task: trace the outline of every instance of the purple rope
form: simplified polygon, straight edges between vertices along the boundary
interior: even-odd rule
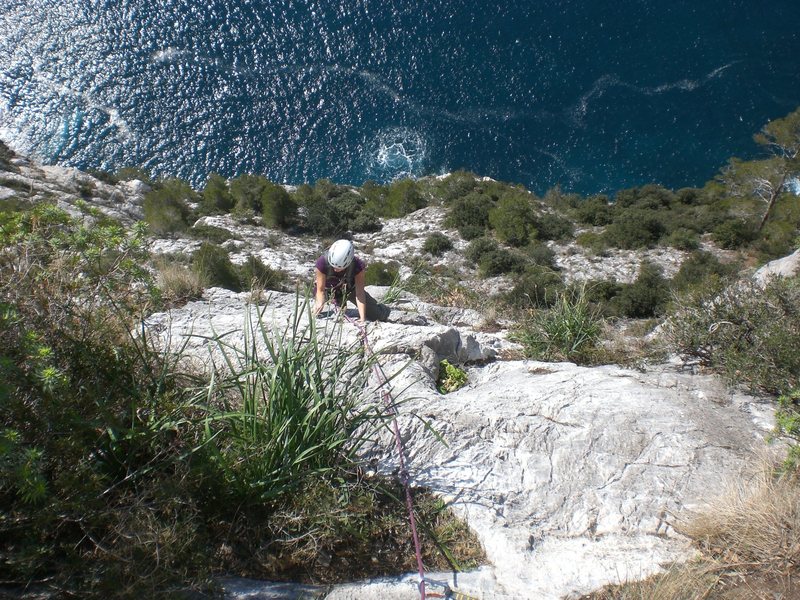
[[[419,588],[421,600],[426,600],[424,569],[421,547],[414,514],[412,493],[410,488],[409,477],[405,461],[405,451],[401,437],[397,418],[398,414],[394,401],[388,389],[388,380],[376,359],[374,369],[379,382],[380,395],[386,407],[393,416],[393,426],[400,467],[400,481],[404,488],[406,504],[415,551],[419,577]],[[359,330],[363,346],[370,357],[374,357],[374,352],[371,347],[368,340],[365,327],[343,313],[346,320],[352,324]]]

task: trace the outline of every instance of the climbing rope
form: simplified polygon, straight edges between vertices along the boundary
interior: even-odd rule
[[[365,325],[347,316],[343,311],[344,318],[358,329],[360,338],[367,357],[373,359],[374,372],[378,381],[381,399],[391,415],[396,447],[399,463],[399,478],[404,490],[406,504],[415,551],[419,577],[419,591],[421,600],[426,600],[426,582],[421,547],[416,524],[413,507],[413,500],[405,458],[405,451],[400,432],[398,421],[398,414],[394,400],[389,390],[389,382],[380,364],[376,358],[368,339]]]

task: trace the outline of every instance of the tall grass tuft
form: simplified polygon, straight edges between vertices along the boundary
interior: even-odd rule
[[[202,392],[209,409],[206,432],[207,441],[225,474],[225,486],[239,497],[248,497],[254,502],[262,502],[303,484],[304,480],[332,470],[353,467],[358,450],[368,441],[375,439],[384,419],[384,408],[375,402],[376,392],[369,377],[376,358],[365,354],[360,342],[347,343],[343,338],[342,323],[323,330],[318,329],[306,302],[298,298],[293,316],[282,330],[272,328],[264,318],[265,308],[257,308],[255,314],[248,308],[244,324],[244,342],[241,347],[231,340],[232,332],[213,337],[210,341],[222,359],[209,384]]]
[[[602,321],[596,309],[592,308],[586,296],[585,289],[581,288],[576,290],[559,293],[553,306],[546,310],[533,310],[529,312],[528,317],[514,334],[514,339],[523,345],[527,356],[544,360],[567,360],[582,362],[588,359],[589,353],[595,346],[599,338],[602,327]]]

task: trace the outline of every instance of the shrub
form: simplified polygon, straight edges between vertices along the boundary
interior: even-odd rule
[[[199,214],[209,215],[213,214],[228,213],[234,207],[235,201],[229,191],[227,181],[220,175],[216,173],[211,173],[208,177],[202,193],[202,201],[198,210]]]
[[[452,240],[440,232],[434,232],[427,237],[423,245],[423,251],[431,254],[435,256],[440,256],[445,252],[453,248]]]
[[[637,209],[631,208],[618,213],[611,224],[607,226],[604,237],[611,246],[626,249],[633,249],[653,246],[666,231],[662,218],[658,213],[648,210]]]
[[[465,252],[465,257],[472,262],[477,264],[485,254],[498,250],[499,246],[495,240],[487,237],[479,237],[470,242]]]
[[[4,142],[0,140],[0,170],[18,172],[20,169],[11,163],[11,160],[17,156]]]
[[[640,267],[639,275],[633,284],[623,285],[618,295],[613,299],[612,304],[618,314],[633,318],[648,318],[660,315],[664,310],[669,297],[669,290],[667,282],[662,276],[661,268],[654,264],[644,261]]]
[[[612,209],[606,196],[596,196],[587,199],[582,202],[575,211],[575,216],[579,223],[595,226],[604,226],[609,224],[613,221],[612,213]]]
[[[220,244],[230,239],[241,239],[229,230],[224,228],[208,225],[194,225],[188,232],[191,237],[198,239],[205,240],[212,243]]]
[[[675,230],[666,237],[665,242],[668,245],[681,250],[685,250],[689,251],[698,249],[700,245],[700,239],[696,232],[681,228]]]
[[[283,187],[270,182],[265,185],[260,197],[260,209],[263,216],[263,221],[266,226],[277,228],[286,228],[293,224],[297,213],[297,206],[295,202]]]
[[[405,215],[427,206],[427,202],[420,192],[417,182],[412,179],[400,179],[391,183],[388,187],[388,189],[380,215],[391,219],[392,218],[401,217]]]
[[[587,232],[584,232],[578,235],[575,242],[580,246],[588,249],[594,252],[600,253],[608,248],[608,243],[603,235],[591,231]]]
[[[481,257],[478,265],[480,274],[485,277],[490,277],[512,272],[519,272],[524,268],[525,264],[524,258],[518,254],[509,251],[503,248],[498,249],[484,253]]]
[[[673,289],[680,290],[705,283],[706,279],[711,276],[722,278],[732,275],[736,268],[736,265],[724,265],[711,253],[703,251],[695,251],[682,263],[678,272],[673,278],[671,284]]]
[[[345,235],[347,231],[346,223],[344,223],[339,212],[334,205],[319,197],[314,196],[305,200],[304,205],[304,224],[307,231],[320,236],[336,237]]]
[[[243,174],[232,179],[229,186],[230,194],[233,199],[234,203],[233,213],[240,218],[249,218],[262,211],[262,195],[265,190],[272,183],[261,175]]]
[[[563,240],[572,238],[574,234],[574,228],[571,221],[558,215],[550,213],[545,213],[534,220],[533,226],[536,231],[536,237],[541,240]]]
[[[543,360],[569,360],[579,362],[585,361],[599,339],[602,326],[602,321],[596,310],[592,308],[581,287],[577,291],[557,293],[554,303],[549,309],[536,309],[531,311],[521,325],[513,334],[513,338],[524,346],[527,356]]]
[[[525,248],[525,254],[531,263],[540,266],[555,269],[555,252],[545,244],[539,243],[534,243]]]
[[[488,197],[477,192],[473,192],[453,202],[446,218],[446,224],[457,229],[465,240],[474,239],[480,235],[484,234],[489,227],[489,213],[492,203]]]
[[[214,244],[204,242],[192,257],[192,269],[197,275],[204,288],[216,286],[238,292],[242,290],[241,282],[236,269],[231,262],[226,250]]]
[[[450,203],[458,199],[466,196],[478,186],[478,180],[474,173],[460,170],[452,173],[436,183],[434,188],[436,195],[446,203]]]
[[[142,167],[122,167],[114,173],[114,178],[119,181],[131,181],[136,180],[141,181],[149,185],[154,185],[155,183],[152,179],[148,170]]]
[[[455,391],[467,384],[467,375],[464,370],[446,360],[442,360],[439,365],[439,373],[436,384],[438,392],[445,394]]]
[[[365,285],[390,286],[397,278],[399,271],[399,265],[394,262],[386,263],[378,261],[368,264],[365,270]]]
[[[378,214],[377,205],[369,203],[367,199],[349,189],[337,197],[332,202],[339,215],[342,222],[347,229],[353,232],[366,232],[379,231],[382,227]]]
[[[159,183],[145,195],[143,205],[144,219],[149,225],[152,232],[157,235],[161,235],[179,232],[185,232],[189,227],[188,219],[191,213],[187,202],[196,200],[197,196],[186,181],[175,179],[170,179]]]
[[[720,247],[726,249],[735,249],[746,245],[753,241],[756,237],[757,233],[755,225],[749,222],[742,220],[729,220],[715,227],[712,233],[713,240]]]
[[[800,311],[800,279],[772,278],[763,289],[751,281],[742,281],[731,285],[712,277],[701,287],[691,288],[678,296],[667,323],[667,336],[674,350],[683,356],[719,371],[732,382],[742,383],[752,389],[780,395],[789,393],[800,385],[800,321],[797,316]]]
[[[600,280],[588,283],[583,286],[583,291],[588,302],[597,309],[600,314],[605,317],[620,316],[617,312],[613,304],[614,298],[618,296],[624,287],[623,285],[614,280]]]
[[[513,288],[503,297],[503,301],[510,307],[520,309],[527,309],[537,307],[546,307],[553,303],[564,288],[564,284],[559,274],[548,268],[534,267],[528,269],[516,279]]]
[[[239,282],[242,289],[257,289],[282,291],[284,283],[286,279],[286,274],[279,270],[274,269],[266,265],[257,256],[249,255],[246,261],[237,268]]]
[[[800,389],[794,389],[779,397],[778,402],[778,408],[776,412],[776,424],[775,429],[777,434],[790,437],[791,443],[784,466],[789,473],[796,473],[800,468]]]
[[[517,247],[525,245],[531,237],[535,237],[536,232],[533,226],[534,220],[533,210],[529,196],[520,194],[507,194],[500,198],[496,205],[489,210],[488,220],[499,240]]]
[[[179,306],[191,300],[199,299],[202,295],[203,286],[197,273],[183,265],[174,262],[162,261],[157,265],[157,280],[164,302],[169,306]]]

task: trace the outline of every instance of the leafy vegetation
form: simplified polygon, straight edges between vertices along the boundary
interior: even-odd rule
[[[441,394],[446,394],[455,391],[467,384],[467,372],[446,360],[442,360],[439,365],[439,375],[437,379],[437,388]]]
[[[88,598],[188,597],[199,591],[213,591],[212,574],[226,572],[265,578],[320,578],[332,581],[378,572],[389,573],[408,569],[408,543],[395,534],[407,516],[396,486],[360,476],[353,456],[359,445],[374,437],[385,416],[364,387],[370,360],[359,347],[343,347],[338,337],[319,335],[301,300],[286,330],[273,332],[258,316],[243,319],[248,341],[240,348],[223,335],[207,340],[223,358],[215,377],[206,378],[181,367],[180,347],[166,354],[151,340],[140,320],[161,305],[161,295],[145,265],[145,227],[128,232],[110,221],[86,226],[51,205],[41,204],[30,210],[0,212],[0,511],[0,556],[5,584],[44,586],[55,594]],[[447,568],[454,559],[470,567],[483,559],[480,546],[440,503],[419,491],[416,504],[429,564]],[[455,539],[459,547],[450,558],[434,549]],[[307,494],[288,494],[302,485]],[[369,556],[381,556],[376,570]]]
[[[796,279],[775,278],[769,281],[764,288],[753,282],[743,281],[732,284],[711,276],[702,287],[694,287],[677,297],[674,310],[668,321],[668,336],[676,351],[688,358],[720,371],[732,382],[746,385],[754,390],[777,395],[790,393],[800,385],[800,354],[796,351],[800,344],[800,282]]]

